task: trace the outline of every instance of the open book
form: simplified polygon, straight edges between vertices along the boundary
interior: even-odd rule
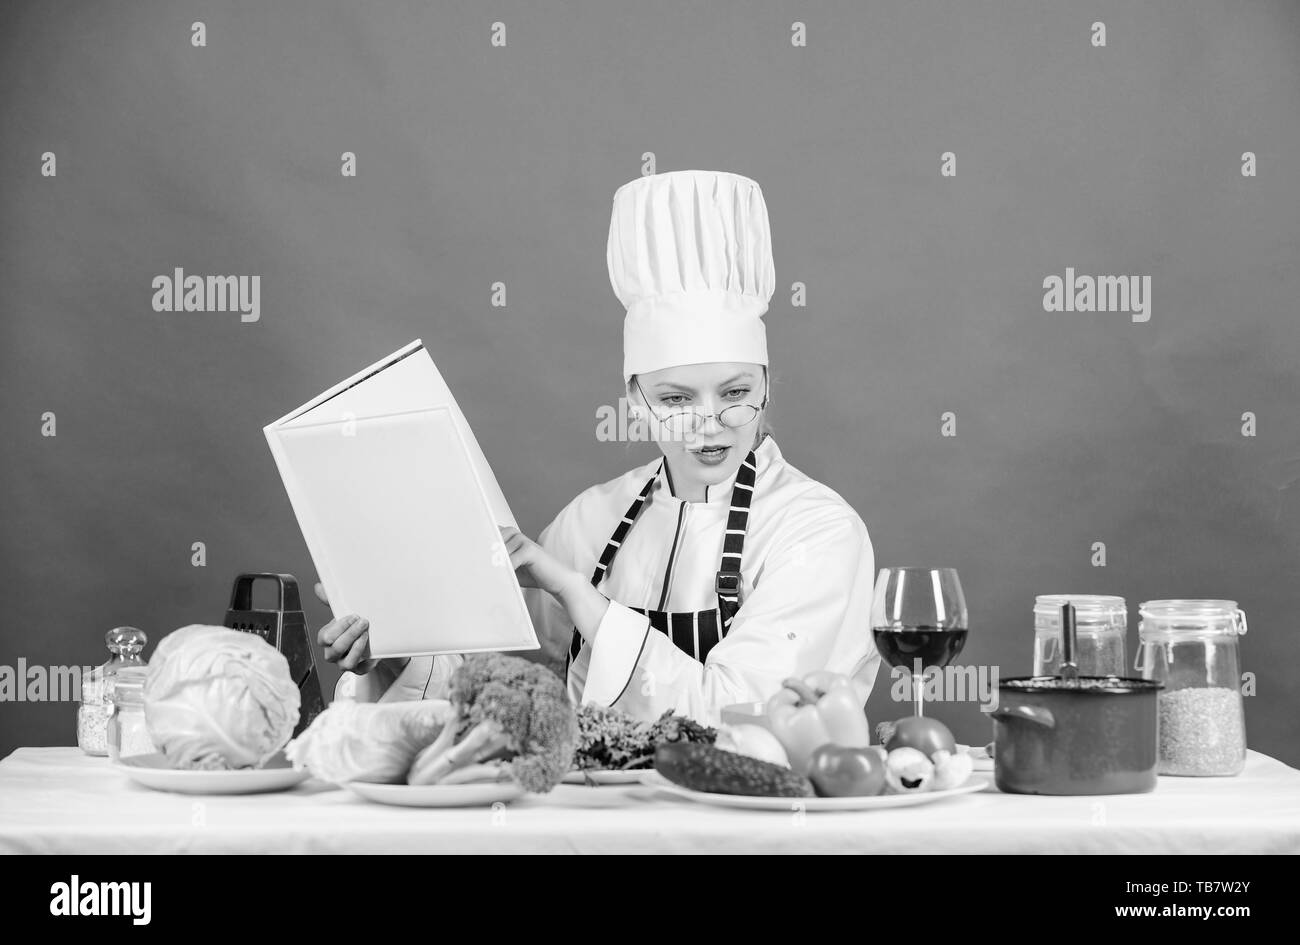
[[[263,429],[334,614],[357,613],[370,622],[370,651],[373,658],[538,648],[538,640],[497,525],[517,526],[498,483],[450,391],[419,339],[331,388]]]

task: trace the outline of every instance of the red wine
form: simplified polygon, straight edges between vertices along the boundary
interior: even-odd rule
[[[916,659],[920,659],[922,668],[947,666],[961,651],[966,640],[968,628],[942,628],[927,626],[917,626],[898,629],[873,629],[877,650],[890,665],[912,669]]]

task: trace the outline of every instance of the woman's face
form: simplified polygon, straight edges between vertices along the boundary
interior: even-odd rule
[[[762,405],[765,393],[765,371],[761,365],[735,362],[715,362],[667,368],[637,376],[630,392],[632,402],[652,409],[648,421],[650,432],[670,462],[674,475],[686,478],[689,484],[704,486],[722,482],[733,475],[753,447],[763,416],[761,411],[744,426],[732,428],[723,425],[716,416],[727,407],[739,404]],[[694,434],[673,436],[658,419],[686,408],[692,408],[706,417]]]

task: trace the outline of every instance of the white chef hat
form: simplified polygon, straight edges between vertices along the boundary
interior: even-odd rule
[[[624,328],[624,378],[672,366],[723,361],[769,364],[763,318],[775,288],[769,221],[762,191],[754,180],[732,173],[688,170],[641,177],[620,187],[615,193],[607,247],[608,272],[615,293],[626,309]]]

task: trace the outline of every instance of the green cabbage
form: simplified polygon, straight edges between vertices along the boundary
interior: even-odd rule
[[[340,784],[350,781],[381,783],[399,783],[404,781],[416,754],[433,742],[455,713],[448,700],[423,700],[386,703],[364,703],[336,700],[312,722],[308,728],[286,748],[286,756],[296,768],[305,768],[321,780]]]
[[[152,742],[174,768],[231,769],[261,767],[287,743],[298,721],[301,697],[284,656],[256,634],[214,626],[190,625],[174,631],[160,641],[151,660],[144,690],[146,723]]]

